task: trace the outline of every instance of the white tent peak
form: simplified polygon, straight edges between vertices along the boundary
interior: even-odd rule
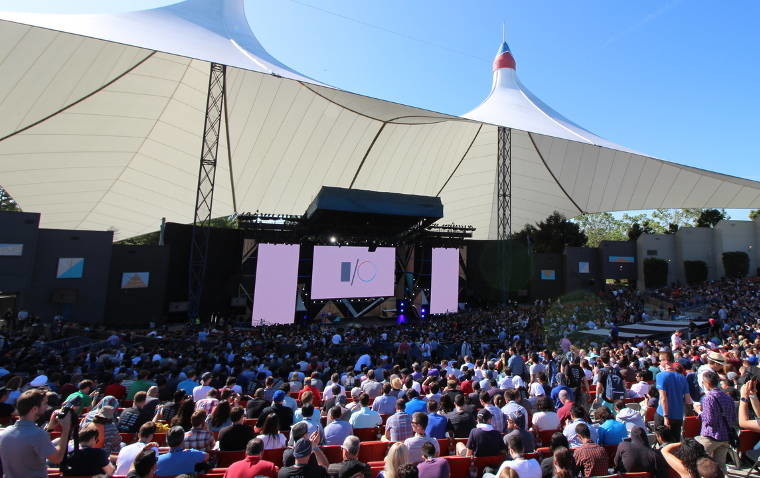
[[[267,52],[251,30],[246,16],[244,0],[185,0],[168,6],[120,13],[94,14],[53,14],[18,12],[0,12],[0,18],[24,24],[36,25],[54,30],[143,48],[227,65],[312,83],[319,83],[282,63]]]
[[[491,90],[487,98],[475,108],[462,116],[466,118],[492,124],[574,141],[600,146],[622,151],[640,154],[630,149],[602,138],[564,117],[530,92],[519,80],[516,70],[516,63],[508,44],[503,41],[493,61],[493,78]]]

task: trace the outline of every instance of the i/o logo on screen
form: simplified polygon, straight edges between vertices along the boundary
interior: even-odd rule
[[[377,266],[371,261],[357,259],[354,263],[350,262],[341,262],[340,275],[340,282],[349,282],[352,286],[356,279],[366,283],[372,282],[377,277]]]

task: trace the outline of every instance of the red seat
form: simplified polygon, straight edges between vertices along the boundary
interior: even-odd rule
[[[253,429],[255,426],[257,422],[257,418],[252,418],[250,419],[246,418],[245,420],[244,418],[244,423],[247,427],[248,426]]]
[[[485,467],[490,466],[496,469],[498,469],[501,464],[506,459],[506,455],[498,455],[498,456],[476,457],[476,466],[478,470],[478,476],[482,475]]]
[[[536,448],[536,452],[542,459],[547,457],[552,456],[552,452],[550,448],[548,447],[547,447]]]
[[[218,459],[217,464],[218,467],[228,467],[233,463],[240,460],[244,459],[245,455],[245,451],[219,451],[217,454]]]
[[[384,465],[385,465],[384,461],[376,461],[372,462],[369,462],[368,465],[370,466],[371,470],[371,477],[373,478],[377,476],[384,469]]]
[[[652,478],[652,473],[648,472],[630,472],[628,473],[623,473],[619,474],[620,478]]]
[[[284,448],[280,448],[278,449],[274,449],[264,450],[262,455],[262,459],[272,462],[275,466],[282,467],[283,463],[283,458]]]
[[[604,448],[607,454],[609,462],[609,466],[612,467],[613,462],[614,464],[614,459],[617,451],[618,445],[605,445]]]
[[[536,452],[529,453],[525,453],[523,454],[523,458],[527,460],[530,459],[534,459],[540,462],[542,458],[542,454],[541,453],[536,451]]]
[[[155,433],[153,436],[153,441],[157,443],[158,443],[159,446],[167,446],[166,437],[167,433]]]
[[[649,406],[646,411],[645,417],[646,423],[654,421],[654,419],[656,411],[656,407],[650,406]]]
[[[390,442],[376,441],[369,441],[365,442],[362,442],[359,449],[359,460],[364,462],[377,461],[383,461],[385,457],[387,450],[391,443]]]
[[[470,457],[456,456],[445,456],[444,458],[448,461],[450,468],[450,477],[465,477],[469,476],[469,469],[471,461],[474,459]]]
[[[330,463],[339,463],[343,461],[342,448],[340,445],[324,445],[320,447],[323,452]],[[363,448],[364,444],[361,445]]]
[[[385,425],[387,421],[387,419],[392,415],[388,414],[381,414],[382,424]]]
[[[697,417],[685,417],[683,424],[683,437],[685,438],[694,437],[699,435],[701,430],[701,418]]]
[[[753,430],[741,429],[739,436],[739,444],[738,451],[741,452],[747,451],[753,449],[754,447],[760,439],[760,433],[752,431]]]
[[[552,435],[556,432],[562,431],[560,430],[539,430],[538,433],[539,443],[544,446],[549,446],[550,444]]]
[[[135,440],[135,434],[133,433],[120,433],[121,439],[125,444],[130,444],[134,442]]]
[[[353,428],[353,434],[359,438],[361,442],[369,441],[373,441],[377,440],[377,428],[374,427],[370,428]]]

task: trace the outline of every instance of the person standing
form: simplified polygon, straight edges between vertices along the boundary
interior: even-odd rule
[[[2,464],[5,478],[48,478],[46,460],[54,464],[61,463],[67,451],[68,440],[59,440],[58,445],[54,446],[51,442],[48,433],[35,424],[48,409],[46,392],[34,389],[22,393],[16,403],[19,420],[13,425],[5,429],[0,435],[0,460]],[[54,412],[51,416],[50,426],[60,423],[62,436],[68,436],[72,426],[72,414],[68,413],[59,421]]]
[[[686,379],[682,374],[673,371],[673,356],[671,352],[661,352],[659,356],[662,371],[656,376],[656,385],[659,395],[659,403],[655,415],[655,426],[663,425],[667,428],[666,437],[670,443],[680,442],[683,419],[685,415],[685,406],[693,404]]]
[[[707,391],[700,404],[694,407],[699,411],[702,421],[700,436],[695,437],[698,442],[702,444],[707,454],[716,461],[723,471],[726,472],[726,456],[729,450],[729,429],[736,426],[737,420],[737,413],[735,409],[733,400],[724,392],[719,389],[719,376],[714,371],[707,371],[701,377]]]

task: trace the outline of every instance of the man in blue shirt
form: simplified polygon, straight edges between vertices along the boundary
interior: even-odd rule
[[[177,386],[177,390],[183,390],[186,395],[193,395],[193,390],[198,384],[196,374],[194,371],[189,371],[185,380],[179,382]]]
[[[347,422],[341,419],[342,413],[342,409],[340,406],[336,406],[330,409],[330,416],[332,419],[331,423],[324,428],[325,444],[328,445],[341,445],[345,439],[347,437],[353,434],[353,427]]]
[[[447,438],[448,420],[446,417],[438,414],[438,402],[431,400],[427,402],[428,419],[425,434],[433,438],[440,439]]]
[[[425,413],[427,408],[426,406],[426,402],[420,398],[416,390],[410,389],[406,394],[409,400],[406,404],[405,408],[405,412],[410,415],[417,412]]]
[[[187,474],[194,473],[196,464],[206,461],[208,458],[208,454],[202,451],[191,449],[183,449],[183,445],[185,433],[182,427],[174,426],[167,434],[167,444],[170,448],[169,452],[159,456],[156,469],[155,474],[159,476],[172,476],[185,473]]]
[[[381,425],[382,421],[380,414],[369,408],[369,395],[363,392],[360,396],[359,401],[361,406],[359,410],[354,412],[350,417],[349,422],[353,428],[372,428]]]
[[[624,439],[628,437],[628,430],[624,423],[616,421],[614,417],[607,407],[598,407],[594,414],[598,424],[598,444],[603,446],[612,445],[617,445]]]
[[[664,425],[668,430],[662,435],[671,443],[681,441],[681,433],[685,411],[685,406],[693,403],[689,392],[689,388],[685,376],[673,370],[673,354],[669,352],[660,352],[659,357],[662,371],[656,376],[656,387],[659,393],[659,403],[655,416],[655,426]]]

